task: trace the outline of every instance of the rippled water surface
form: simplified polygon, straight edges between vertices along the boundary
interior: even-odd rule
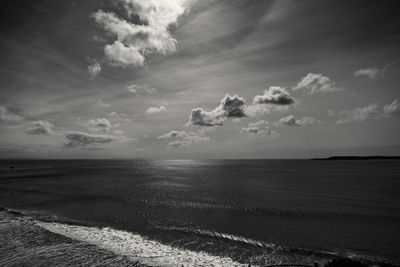
[[[361,259],[367,262],[386,262],[399,263],[400,239],[400,165],[398,161],[318,161],[296,160],[36,160],[2,160],[0,164],[0,206],[24,212],[17,215],[8,215],[3,211],[1,235],[10,237],[16,228],[23,227],[30,230],[20,239],[39,238],[50,234],[73,240],[67,246],[88,246],[95,255],[102,255],[109,265],[130,261],[140,264],[155,266],[197,265],[206,267],[211,264],[231,266],[250,263],[256,265],[291,263],[313,264],[337,257],[348,257]],[[0,250],[0,258],[12,262],[6,255],[15,248],[7,243],[7,249]],[[48,244],[39,243],[33,249],[43,252]],[[64,240],[49,243],[63,245]],[[103,254],[112,253],[116,258]],[[101,262],[102,256],[95,257]]]

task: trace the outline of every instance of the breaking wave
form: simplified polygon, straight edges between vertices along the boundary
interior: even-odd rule
[[[155,266],[247,266],[247,264],[243,264],[235,261],[227,257],[221,257],[212,255],[205,252],[196,252],[184,249],[178,248],[163,244],[154,240],[150,240],[140,235],[127,232],[106,227],[104,228],[70,225],[52,222],[41,222],[37,221],[36,225],[46,230],[73,239],[95,245],[100,248],[108,250],[120,255],[126,256],[133,260],[146,265]]]

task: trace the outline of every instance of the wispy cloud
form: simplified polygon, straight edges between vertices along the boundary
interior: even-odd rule
[[[376,79],[380,73],[380,70],[375,67],[371,67],[373,68],[368,68],[360,69],[354,72],[354,76],[356,77],[360,77],[363,76],[367,77],[371,79]]]
[[[253,137],[260,137],[271,136],[275,136],[279,135],[275,131],[271,130],[269,126],[269,122],[264,120],[260,120],[260,121],[252,123],[249,123],[247,127],[242,127],[240,132],[243,133],[245,133]]]
[[[13,112],[12,112],[5,107],[4,106],[0,106],[0,124],[1,122],[10,123],[16,123],[21,121],[25,119],[21,116]]]
[[[159,139],[163,139],[168,140],[168,145],[174,147],[187,147],[193,144],[197,144],[206,142],[210,140],[210,138],[204,135],[204,132],[193,132],[179,131],[173,130],[169,132],[158,137],[156,138]]]
[[[115,140],[113,136],[101,135],[94,135],[76,131],[77,132],[69,132],[65,134],[65,138],[68,140],[63,144],[65,148],[72,148],[90,145],[93,144],[100,144],[109,143]]]
[[[305,117],[298,119],[296,119],[294,115],[290,115],[280,119],[280,120],[274,123],[276,125],[281,126],[285,125],[286,126],[300,126],[298,127],[304,126],[311,127],[316,124],[320,123],[320,121],[314,118],[310,117]]]
[[[90,78],[93,79],[99,75],[101,71],[101,67],[100,63],[96,62],[88,66],[88,70]]]
[[[399,103],[397,99],[390,103],[385,105],[381,108],[377,103],[371,104],[365,107],[356,108],[351,110],[344,110],[338,113],[343,117],[337,120],[336,124],[350,124],[354,122],[361,122],[373,119],[386,118],[392,117],[400,115],[400,107]]]
[[[107,108],[111,107],[111,104],[107,103],[106,103],[101,99],[99,99],[96,105],[100,107],[103,107]]]
[[[54,130],[53,132],[54,125],[45,120],[40,120],[42,121],[35,121],[31,122],[31,126],[27,129],[25,131],[26,134],[31,135],[54,135]]]
[[[151,87],[145,84],[143,85],[133,84],[131,85],[126,87],[126,88],[128,91],[129,92],[136,96],[138,96],[142,94],[152,95],[157,94],[157,92],[156,88]]]
[[[398,100],[396,98],[393,102],[388,104],[384,106],[383,111],[386,116],[396,116],[400,115],[400,105]]]
[[[81,147],[98,144],[104,144],[114,142],[120,142],[133,141],[137,140],[133,138],[129,138],[121,135],[108,135],[90,134],[82,132],[76,131],[72,131],[64,134],[64,135],[67,140],[67,141],[62,144],[66,148],[72,148]]]

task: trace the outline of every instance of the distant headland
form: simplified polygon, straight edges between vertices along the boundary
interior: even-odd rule
[[[400,156],[331,156],[333,157],[321,158],[313,158],[309,160],[400,160]]]

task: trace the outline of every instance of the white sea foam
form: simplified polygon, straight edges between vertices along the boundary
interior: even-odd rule
[[[182,232],[194,233],[212,237],[214,237],[226,239],[251,245],[265,248],[269,248],[275,251],[276,250],[282,250],[283,248],[277,244],[264,242],[244,237],[231,234],[223,233],[214,231],[199,229],[194,229],[183,227],[157,227],[157,228],[165,230],[184,231]]]
[[[204,252],[196,252],[178,248],[163,244],[159,242],[145,238],[140,235],[114,229],[110,228],[101,228],[71,225],[56,223],[36,222],[37,225],[51,232],[65,236],[69,238],[95,245],[100,248],[108,250],[120,255],[127,256],[133,260],[146,265],[155,266],[247,266],[247,264],[242,264],[227,257],[220,257]]]

